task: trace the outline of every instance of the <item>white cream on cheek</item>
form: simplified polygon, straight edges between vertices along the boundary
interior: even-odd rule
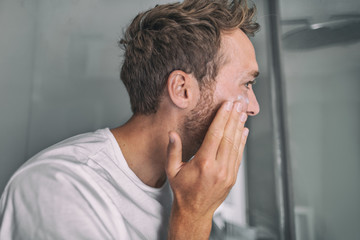
[[[248,104],[249,104],[249,98],[247,97],[242,96],[244,95],[238,95],[237,100],[240,101],[243,99],[244,99],[245,103]]]
[[[242,103],[242,111],[246,112],[248,108],[249,100],[248,96],[247,98],[247,93],[246,96],[242,95],[238,95],[237,97],[237,101],[243,102]]]

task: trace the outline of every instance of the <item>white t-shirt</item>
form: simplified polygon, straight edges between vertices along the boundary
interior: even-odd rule
[[[153,188],[146,185],[134,174],[127,164],[115,139],[110,130],[106,128],[90,133],[81,134],[63,141],[44,150],[36,155],[28,161],[13,175],[5,189],[0,202],[0,240],[15,239],[120,239],[166,239],[173,194],[167,181],[161,188]]]

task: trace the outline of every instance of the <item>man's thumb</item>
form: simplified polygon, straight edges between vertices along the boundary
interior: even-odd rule
[[[169,135],[169,142],[167,154],[166,169],[167,174],[169,178],[171,178],[175,177],[180,170],[183,164],[182,159],[182,144],[180,136],[175,132],[170,130]]]

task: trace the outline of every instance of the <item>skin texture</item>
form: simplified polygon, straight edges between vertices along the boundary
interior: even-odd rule
[[[248,133],[248,129],[244,127],[247,117],[256,115],[259,111],[259,106],[249,81],[253,80],[258,70],[254,49],[249,39],[241,30],[238,29],[227,33],[223,33],[221,50],[226,60],[225,64],[221,67],[214,86],[208,89],[200,89],[196,79],[191,75],[179,70],[172,72],[169,77],[166,90],[156,114],[148,115],[135,115],[123,126],[111,130],[119,145],[129,166],[140,179],[146,184],[153,187],[160,187],[168,179],[174,193],[174,200],[172,208],[169,230],[169,239],[208,239],[210,233],[212,216],[217,208],[224,200],[235,183]],[[195,154],[191,161],[186,161]]]

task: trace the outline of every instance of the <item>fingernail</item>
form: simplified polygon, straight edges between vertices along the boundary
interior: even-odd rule
[[[247,104],[249,104],[249,100],[246,96],[245,100]]]
[[[245,128],[243,131],[244,136],[248,136],[249,132],[249,129]]]
[[[247,118],[247,114],[246,113],[242,113],[240,117],[240,120],[243,122],[245,122]]]
[[[233,103],[231,102],[227,102],[226,105],[226,110],[229,111],[233,108],[232,107]]]
[[[242,110],[242,104],[239,102],[236,103],[236,108],[237,112],[241,112]]]
[[[173,136],[169,134],[169,141],[170,143],[174,143],[174,139]]]
[[[242,95],[238,95],[237,100],[241,101],[239,100],[243,99],[243,96]]]

